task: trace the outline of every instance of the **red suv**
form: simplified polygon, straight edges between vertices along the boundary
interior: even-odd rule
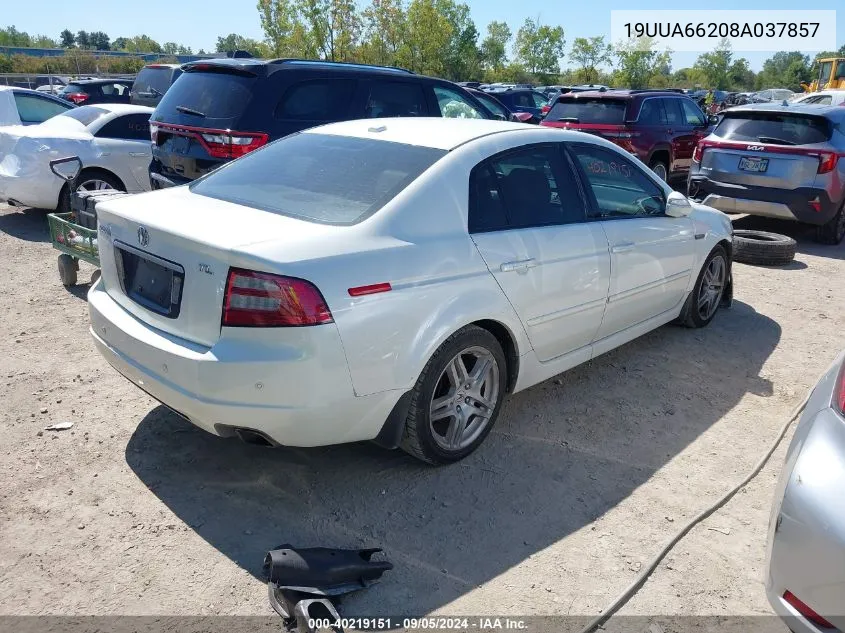
[[[708,118],[693,100],[677,92],[648,90],[609,90],[601,92],[595,91],[565,94],[558,97],[540,125],[581,131],[602,136],[634,155],[647,165],[663,180],[685,177],[689,170],[695,148],[699,141],[708,135],[716,118]]]

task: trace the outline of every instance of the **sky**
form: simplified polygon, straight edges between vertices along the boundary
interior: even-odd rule
[[[45,34],[56,38],[65,27],[73,31],[104,31],[112,38],[145,34],[160,42],[171,41],[191,46],[195,50],[213,50],[218,36],[234,32],[247,37],[263,39],[255,0],[145,0],[137,5],[129,0],[0,0],[0,26],[12,25],[31,34]],[[737,0],[705,0],[698,6],[670,0],[637,0],[633,3],[623,0],[589,0],[582,2],[563,0],[535,3],[529,11],[528,4],[512,0],[463,0],[470,6],[473,18],[482,36],[488,23],[493,20],[505,20],[515,33],[526,17],[539,18],[543,24],[563,26],[568,49],[574,38],[601,35],[610,36],[610,11],[625,9],[658,9],[705,8],[710,11],[754,7],[738,6]],[[845,3],[841,0],[810,0],[806,4],[792,0],[764,0],[757,5],[761,8],[761,19],[765,21],[766,11],[778,9],[837,9],[837,46],[845,44]],[[776,51],[768,53],[736,53],[736,57],[746,57],[755,71],[760,69],[764,60]],[[698,53],[674,53],[673,69],[692,66]],[[565,59],[562,67],[570,65]]]

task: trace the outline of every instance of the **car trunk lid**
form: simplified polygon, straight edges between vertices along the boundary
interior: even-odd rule
[[[228,270],[231,266],[276,273],[267,258],[250,252],[250,245],[269,240],[300,243],[316,239],[327,227],[194,194],[184,187],[103,202],[97,209],[100,231],[100,253],[103,281],[110,296],[133,316],[157,329],[198,344],[211,347],[219,338],[221,329],[221,314]]]

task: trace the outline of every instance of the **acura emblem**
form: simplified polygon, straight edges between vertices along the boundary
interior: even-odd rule
[[[145,248],[149,243],[149,234],[147,229],[143,226],[139,226],[137,232],[138,243]]]

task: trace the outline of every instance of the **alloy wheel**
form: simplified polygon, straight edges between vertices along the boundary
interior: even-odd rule
[[[660,179],[665,182],[668,176],[666,166],[662,163],[658,162],[653,165],[651,169]]]
[[[430,405],[429,422],[434,440],[443,450],[454,451],[464,449],[475,441],[488,425],[499,401],[499,366],[493,354],[483,347],[474,346],[465,349],[453,357],[444,369],[437,381]]]
[[[697,306],[699,317],[704,321],[709,320],[716,311],[721,300],[725,285],[727,269],[726,262],[723,256],[717,255],[711,259],[705,270],[699,291]]]
[[[88,179],[78,185],[77,190],[78,192],[83,191],[90,192],[94,191],[111,190],[115,189],[107,182],[100,179]]]

